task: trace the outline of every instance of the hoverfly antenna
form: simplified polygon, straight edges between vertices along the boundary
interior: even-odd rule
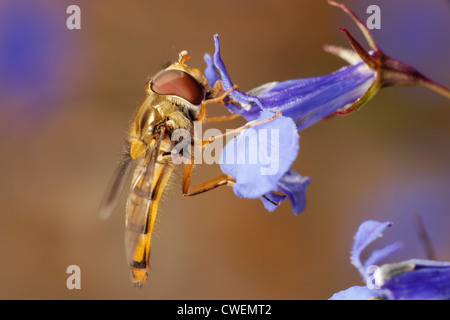
[[[190,54],[185,50],[184,50],[179,53],[179,59],[178,63],[182,64],[187,60],[190,58]]]

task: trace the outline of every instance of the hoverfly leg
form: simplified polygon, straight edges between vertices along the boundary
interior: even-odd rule
[[[266,119],[256,122],[251,122],[243,126],[219,135],[209,137],[208,140],[206,140],[202,141],[202,147],[206,147],[217,139],[225,137],[228,135],[231,135],[236,134],[246,129],[271,121],[280,116],[281,116],[281,112],[277,112],[276,114]]]
[[[232,186],[235,182],[234,178],[225,174],[212,180],[197,186],[190,188],[191,175],[194,163],[194,157],[192,154],[190,162],[186,164],[183,177],[183,184],[182,186],[183,196],[191,196],[211,190],[223,185]]]
[[[191,161],[190,162],[186,164],[183,177],[183,184],[182,188],[183,194],[184,196],[187,192],[188,193],[191,177],[191,175],[194,163],[194,156],[192,153],[191,157]]]
[[[191,155],[191,161],[186,165],[183,178],[183,196],[191,196],[199,194],[216,188],[224,185],[229,186],[233,186],[235,183],[235,179],[228,175],[224,174],[210,181],[194,187],[189,188],[192,170],[194,162],[194,155]],[[230,134],[236,134],[241,131],[257,125],[271,121],[280,116],[281,116],[281,112],[278,112],[274,115],[266,119],[257,122],[249,123],[248,124],[233,130],[220,135],[210,137],[208,140],[201,141],[203,147],[207,146],[218,138],[222,138]],[[194,144],[196,143],[194,140]]]
[[[279,204],[279,202],[271,200],[268,196],[264,195],[262,197],[266,199],[268,201],[276,206],[280,205]]]
[[[193,196],[201,193],[206,192],[221,186],[232,186],[236,183],[235,182],[233,178],[225,174],[224,174],[212,180],[197,186],[191,188],[189,187],[189,183],[190,179],[183,182],[183,196]],[[191,172],[188,172],[189,178]],[[185,175],[186,177],[186,173],[185,171]],[[188,168],[186,171],[189,170]]]
[[[209,123],[214,122],[229,121],[234,119],[240,116],[240,115],[236,113],[234,114],[223,116],[215,117],[206,119],[206,122]]]
[[[183,181],[183,196],[191,196],[199,194],[216,188],[220,186],[225,185],[232,186],[235,182],[233,178],[225,174],[208,182],[202,184],[194,187],[190,188],[190,183],[192,170],[193,168],[194,158],[192,154],[190,163],[186,164],[184,172]]]
[[[213,98],[209,99],[203,101],[204,104],[209,103],[215,103],[224,104],[225,102],[225,100],[231,92],[238,89],[238,85],[234,85],[234,86],[225,92],[220,95]]]
[[[237,89],[238,87],[239,86],[235,85],[233,87],[220,95],[216,97],[210,99],[204,100],[201,103],[201,111],[197,119],[201,121],[205,119],[206,115],[206,109],[205,107],[207,103],[213,103],[224,104],[225,102],[225,100],[231,92]]]

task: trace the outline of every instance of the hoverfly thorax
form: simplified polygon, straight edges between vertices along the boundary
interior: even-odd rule
[[[151,97],[149,95],[142,104],[142,107],[138,111],[134,124],[131,129],[130,140],[130,154],[133,159],[136,159],[143,155],[146,149],[146,146],[149,145],[156,135],[158,134],[159,126],[163,121],[161,115],[157,109],[147,102]]]

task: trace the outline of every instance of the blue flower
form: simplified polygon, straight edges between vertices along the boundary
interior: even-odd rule
[[[364,249],[376,239],[381,236],[383,231],[392,224],[388,222],[367,221],[362,223],[357,232],[354,239],[354,243],[351,253],[351,262],[358,269],[367,285],[365,286],[354,286],[333,295],[330,299],[335,300],[387,299],[396,300],[450,299],[450,262],[445,262],[430,260],[413,259],[400,262],[376,266],[377,263],[399,249],[402,245],[399,241],[381,249],[373,251],[364,263],[361,260],[361,255]]]
[[[294,214],[298,214],[304,210],[306,203],[305,192],[312,179],[302,176],[289,168],[297,157],[299,149],[299,137],[297,131],[303,129],[328,116],[337,110],[355,101],[362,96],[374,81],[376,73],[366,66],[362,61],[355,65],[342,68],[332,74],[308,79],[302,79],[268,83],[245,93],[234,89],[230,94],[231,99],[225,104],[231,112],[239,114],[251,122],[259,122],[271,117],[277,112],[281,112],[282,115],[273,120],[243,131],[237,138],[227,144],[223,151],[221,161],[221,168],[223,172],[236,179],[236,183],[233,187],[235,194],[240,197],[251,198],[260,198],[267,210],[272,211],[288,196],[291,202]],[[213,58],[207,54],[205,56],[206,67],[205,74],[211,86],[220,80],[224,91],[228,91],[234,86],[230,79],[220,55],[220,48],[218,36],[214,36],[216,50]],[[251,155],[261,155],[261,144],[270,146],[266,152],[272,155],[274,150],[278,150],[278,158],[274,161],[277,165],[275,172],[262,174],[265,168],[261,162],[239,161],[239,157],[250,160]],[[259,138],[262,131],[273,133],[278,132],[277,140],[272,141],[268,144],[258,140],[252,144],[244,143],[250,133]]]
[[[355,40],[348,30],[341,28],[348,38],[353,50],[343,48],[335,46],[324,46],[324,50],[341,58],[350,64],[330,74],[311,78],[266,83],[245,93],[235,89],[230,95],[231,99],[226,105],[231,112],[241,115],[249,121],[257,119],[261,111],[266,110],[274,112],[281,112],[283,116],[292,117],[299,131],[333,114],[347,114],[357,110],[375,95],[378,90],[382,87],[393,85],[417,85],[425,87],[450,98],[450,90],[434,82],[409,65],[388,56],[378,47],[366,25],[345,5],[329,0],[329,4],[339,7],[353,19],[362,32],[372,51],[367,51]],[[218,35],[214,35],[215,52],[213,57],[206,53],[204,58],[206,63],[205,75],[212,87],[219,79],[225,92],[229,90],[234,86],[221,57]]]
[[[227,108],[232,112],[242,115],[246,120],[251,121],[258,119],[262,110],[269,110],[273,112],[281,112],[283,116],[292,118],[297,126],[297,130],[301,130],[328,116],[334,112],[358,100],[375,81],[376,73],[361,61],[354,65],[344,67],[333,73],[327,75],[305,79],[299,79],[268,83],[251,90],[247,94],[236,89],[229,94],[233,102],[226,103]],[[230,90],[233,85],[221,57],[218,35],[214,36],[216,50],[213,58],[206,54],[205,59],[207,66],[205,73],[211,85],[220,79],[225,91]]]
[[[54,12],[53,8],[39,4],[35,1],[30,0],[26,1],[0,1],[0,96],[1,104],[0,109],[12,113],[21,114],[21,121],[28,120],[34,123],[39,119],[44,119],[52,115],[51,110],[56,107],[61,107],[65,104],[56,103],[61,97],[61,92],[72,86],[66,76],[67,64],[73,62],[68,53],[76,52],[72,42],[68,40],[67,32],[61,27],[60,12]],[[14,121],[9,125],[15,125]]]
[[[273,211],[280,202],[287,197],[274,192],[280,191],[287,195],[291,201],[294,213],[297,214],[304,210],[305,204],[305,192],[310,180],[289,169],[297,156],[299,149],[299,137],[295,124],[290,117],[279,116],[271,120],[245,130],[225,146],[221,155],[221,168],[224,173],[236,178],[236,182],[233,187],[235,194],[240,197],[251,198],[260,198],[267,210]],[[277,116],[269,111],[263,111],[255,122],[259,122]]]
[[[270,118],[276,113],[281,114],[275,119],[241,132],[236,139],[225,146],[224,151],[232,161],[222,163],[222,171],[235,179],[236,183],[233,188],[236,195],[247,198],[261,198],[269,211],[273,211],[280,201],[284,200],[285,196],[274,193],[280,191],[289,197],[293,205],[294,213],[299,214],[305,207],[305,192],[311,178],[305,178],[289,169],[296,157],[299,150],[297,131],[304,129],[333,114],[346,114],[358,109],[366,102],[383,86],[395,84],[412,85],[422,85],[450,97],[450,91],[426,78],[410,66],[386,56],[376,45],[368,29],[346,6],[329,0],[332,5],[338,6],[353,18],[365,36],[372,51],[367,53],[346,29],[342,29],[348,37],[354,51],[333,46],[326,46],[325,50],[342,58],[351,64],[330,74],[311,78],[266,83],[245,93],[236,89],[222,60],[218,35],[214,35],[215,51],[213,57],[206,53],[204,57],[207,66],[204,73],[211,87],[218,87],[225,92],[232,90],[224,102],[229,111],[244,117],[249,123],[262,121]],[[270,142],[273,150],[277,142],[285,144],[276,148],[282,152],[279,156],[279,170],[269,176],[260,173],[263,167],[261,162],[249,163],[238,163],[238,157],[248,158],[259,150],[250,144],[240,143],[249,132],[259,134],[263,130],[278,131],[279,140]]]

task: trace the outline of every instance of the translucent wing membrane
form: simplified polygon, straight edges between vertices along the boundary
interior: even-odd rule
[[[159,148],[161,140],[160,136],[151,150],[148,150],[144,158],[137,164],[133,179],[132,186],[127,202],[125,243],[126,255],[131,268],[133,282],[138,286],[142,286],[147,281],[147,270],[149,266],[150,249],[152,233],[156,219],[159,201],[165,186],[172,172],[172,166],[168,163],[157,163],[160,152]]]
[[[125,246],[127,260],[131,267],[142,269],[143,273],[139,278],[146,278],[146,270],[149,253],[148,251],[150,242],[147,235],[148,231],[148,220],[151,220],[150,213],[151,196],[152,190],[152,179],[157,155],[158,147],[148,151],[144,159],[140,159],[135,171],[131,189],[127,200],[126,215]]]
[[[128,153],[124,155],[122,160],[120,164],[117,168],[110,182],[102,200],[100,207],[100,219],[107,219],[111,214],[118,202],[121,194],[133,168],[135,163],[131,157]]]

